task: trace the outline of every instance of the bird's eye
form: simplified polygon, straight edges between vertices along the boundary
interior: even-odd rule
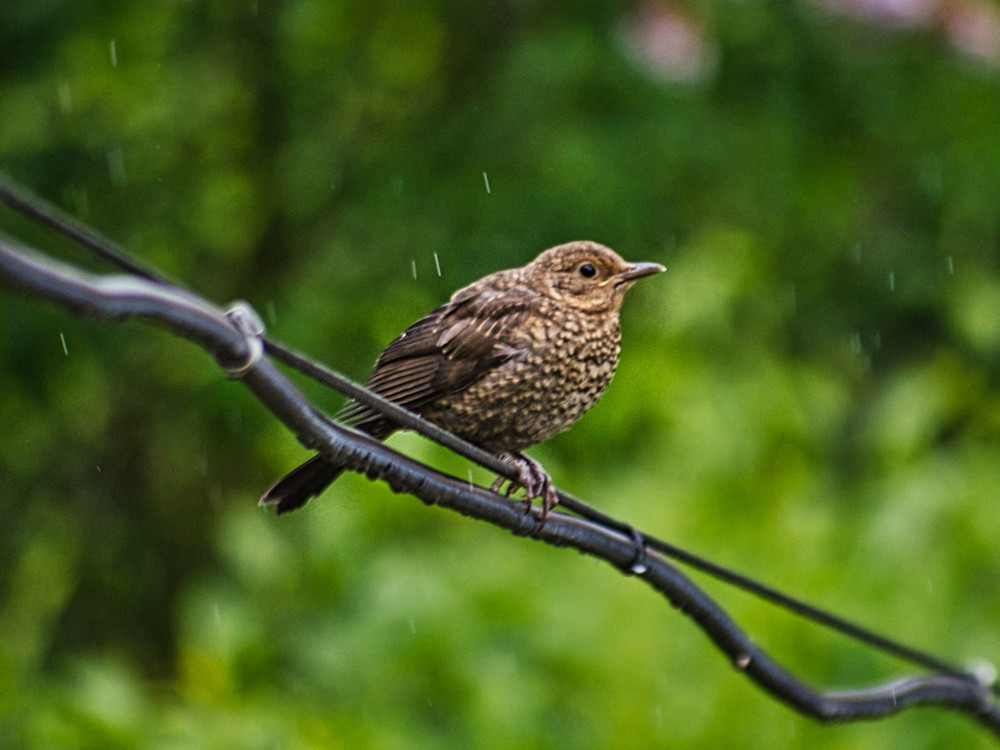
[[[592,264],[586,263],[580,266],[578,270],[581,275],[586,278],[591,278],[595,276],[596,272],[595,268]]]

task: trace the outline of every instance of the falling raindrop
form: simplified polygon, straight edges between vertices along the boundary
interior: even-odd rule
[[[60,109],[63,114],[68,114],[73,110],[72,92],[71,87],[68,81],[64,81],[58,85],[56,91],[58,104]]]
[[[124,149],[120,144],[112,147],[107,154],[109,177],[111,184],[116,187],[123,187],[127,182],[127,176],[125,154]]]

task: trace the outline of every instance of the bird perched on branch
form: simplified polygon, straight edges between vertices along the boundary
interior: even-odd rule
[[[493,453],[514,466],[520,478],[509,485],[507,494],[524,487],[527,501],[541,497],[543,517],[557,502],[550,478],[538,462],[520,452],[565,430],[597,402],[615,373],[620,351],[619,313],[625,293],[637,279],[666,270],[657,263],[628,263],[610,249],[592,241],[577,241],[547,249],[527,266],[493,273],[457,291],[449,301],[409,327],[381,353],[365,386],[441,427]],[[260,504],[274,504],[279,514],[299,508],[337,478],[343,469],[318,454],[286,475],[264,493]],[[340,414],[341,419],[381,441],[399,427],[370,407],[353,401]],[[502,477],[492,484],[495,491],[503,484]]]

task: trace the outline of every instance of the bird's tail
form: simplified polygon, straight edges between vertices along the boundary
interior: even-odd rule
[[[300,465],[273,484],[260,498],[260,505],[274,505],[278,515],[297,509],[302,506],[310,499],[318,495],[343,472],[343,468],[336,466],[318,454]]]

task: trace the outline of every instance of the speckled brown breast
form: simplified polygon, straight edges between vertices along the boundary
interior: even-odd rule
[[[421,409],[424,416],[442,427],[492,451],[516,451],[541,442],[568,428],[597,402],[614,375],[620,352],[620,333],[618,313],[582,314],[547,304],[519,333],[522,354],[505,362],[462,391],[439,399]]]

